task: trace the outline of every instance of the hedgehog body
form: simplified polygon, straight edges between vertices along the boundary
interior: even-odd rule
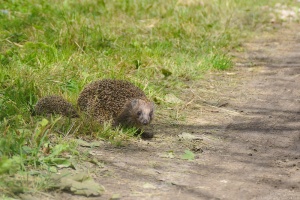
[[[78,117],[78,114],[76,110],[73,105],[66,100],[60,96],[56,96],[52,95],[54,96],[47,96],[40,99],[37,103],[35,107],[35,114],[39,115],[56,114],[60,114],[64,116],[71,117]]]
[[[141,127],[150,123],[153,117],[154,104],[150,101],[147,98],[143,91],[130,82],[121,80],[114,80],[106,79],[93,82],[85,87],[79,96],[78,101],[78,105],[81,110],[86,112],[97,120],[101,123],[105,121],[111,120],[113,121],[113,125],[118,126],[118,125],[127,126]]]

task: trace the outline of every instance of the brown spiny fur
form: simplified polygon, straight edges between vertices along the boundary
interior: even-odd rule
[[[71,103],[68,102],[63,98],[59,96],[47,96],[42,98],[37,102],[37,103],[35,107],[35,114],[39,115],[56,114],[60,114],[64,116],[71,117],[78,117],[78,114],[76,110]]]
[[[86,112],[95,118],[102,123],[105,121],[112,120],[114,125],[131,126],[140,127],[150,123],[153,117],[154,104],[148,100],[146,96],[143,91],[131,83],[127,81],[119,80],[110,80],[106,79],[104,80],[96,81],[86,86],[80,94],[78,100],[78,105],[81,110]]]

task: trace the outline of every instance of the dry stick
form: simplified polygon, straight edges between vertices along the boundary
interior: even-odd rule
[[[75,122],[72,122],[72,124],[65,136],[66,138],[68,136],[75,124]]]
[[[7,39],[4,39],[11,44],[12,44],[19,47],[23,47],[24,46],[17,43],[13,42]]]
[[[44,192],[35,191],[35,192],[48,197],[51,198],[55,199],[54,198],[54,196],[50,194],[48,194]]]
[[[183,108],[185,108],[195,100],[195,93],[191,92],[193,93],[193,96],[191,100],[185,104]]]
[[[82,52],[82,53],[86,54],[86,53],[80,45],[75,41],[74,42]]]

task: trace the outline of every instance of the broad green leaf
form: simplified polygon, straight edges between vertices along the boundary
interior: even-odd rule
[[[53,147],[51,152],[51,156],[55,156],[59,155],[63,152],[69,150],[70,148],[68,144],[59,144]]]
[[[57,171],[58,171],[56,167],[52,166],[51,165],[48,169],[49,171],[53,173],[57,173]]]
[[[0,163],[0,175],[6,173],[14,173],[20,168],[21,158],[17,156],[13,156],[12,158],[8,158],[4,156],[2,158],[1,156]]]
[[[33,151],[32,148],[31,148],[27,146],[23,146],[22,149],[22,153],[24,154],[28,154],[32,152]]]
[[[195,154],[192,152],[188,150],[185,150],[185,154],[184,154],[180,157],[185,160],[194,160],[195,158]]]
[[[46,119],[44,117],[41,122],[40,120],[40,123],[43,128],[44,127],[50,122]]]

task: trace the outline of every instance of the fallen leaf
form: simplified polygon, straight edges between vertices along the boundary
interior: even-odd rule
[[[183,102],[182,100],[177,97],[173,94],[167,94],[165,97],[165,102],[170,103],[179,104]]]
[[[194,138],[197,138],[193,135],[189,133],[185,132],[182,133],[177,136],[181,139],[190,140],[196,139]]]
[[[184,154],[180,157],[185,160],[194,160],[195,158],[195,154],[192,152],[188,150],[185,150],[185,154]]]
[[[69,172],[65,172],[61,174],[56,174],[52,175],[51,180],[54,182],[53,187],[68,191],[74,194],[86,196],[100,196],[104,191],[104,187],[94,181],[87,173],[80,173],[73,175]]]
[[[121,194],[113,194],[111,198],[109,199],[112,200],[119,200],[121,198],[120,195]]]
[[[47,169],[51,172],[53,173],[57,173],[58,171],[57,167],[53,166],[49,166],[51,167],[47,166],[46,169]]]
[[[196,146],[193,146],[192,150],[195,152],[203,153],[203,151],[202,146],[198,145],[194,145]]]
[[[65,168],[72,167],[73,165],[71,161],[69,160],[71,159],[61,158],[52,158],[51,161],[56,167],[61,168]]]
[[[51,150],[50,145],[49,143],[45,143],[42,148],[42,152],[45,154],[49,154],[50,152],[50,148]]]
[[[88,161],[98,166],[99,167],[104,167],[104,164],[100,162],[95,158],[93,158]]]
[[[149,183],[145,183],[143,186],[143,188],[148,189],[156,189],[156,186],[153,185]]]
[[[173,159],[175,156],[173,151],[168,151],[168,152],[160,155],[160,157],[165,158],[169,158]]]
[[[76,140],[76,141],[78,145],[85,147],[98,147],[102,144],[104,143],[101,141],[87,142],[83,140],[79,139]]]
[[[188,140],[203,140],[200,136],[194,135],[186,132],[182,132],[182,133],[177,136],[181,139]]]

